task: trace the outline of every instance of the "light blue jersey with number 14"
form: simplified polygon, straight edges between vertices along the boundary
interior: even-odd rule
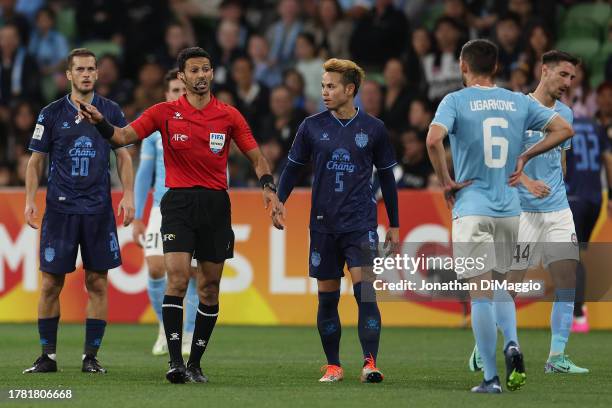
[[[520,215],[521,207],[517,190],[508,184],[509,177],[515,169],[517,159],[523,148],[527,130],[543,131],[557,113],[545,107],[526,95],[495,87],[472,86],[449,94],[441,101],[431,125],[442,126],[449,134],[456,182],[472,180],[471,184],[457,192],[452,218],[474,215],[494,217],[508,217]]]

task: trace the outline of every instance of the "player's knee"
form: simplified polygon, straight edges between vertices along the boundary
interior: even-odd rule
[[[92,273],[88,273],[86,277],[85,284],[86,282],[86,288],[90,296],[105,296],[107,291],[107,283],[106,274]]]
[[[183,297],[187,289],[189,282],[189,276],[185,276],[176,274],[168,273],[167,280],[167,289],[178,293],[182,293]]]
[[[41,296],[48,299],[51,298],[58,298],[60,294],[63,287],[63,283],[64,283],[63,279],[59,280],[60,279],[43,279],[41,286]]]
[[[152,256],[147,258],[146,258],[148,270],[149,270],[149,276],[154,279],[159,279],[164,277],[166,270],[163,257],[159,256]]]

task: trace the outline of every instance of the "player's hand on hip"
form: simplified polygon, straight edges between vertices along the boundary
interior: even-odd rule
[[[38,229],[38,225],[35,221],[38,215],[36,204],[32,203],[27,203],[24,211],[25,219],[27,223],[31,228]]]
[[[454,206],[456,193],[463,188],[471,184],[472,184],[472,180],[468,180],[463,182],[456,182],[450,179],[443,187],[445,199],[450,210]]]
[[[138,246],[143,247],[144,238],[145,230],[146,229],[144,223],[141,219],[134,219],[132,223],[132,234],[133,240]]]
[[[134,216],[135,212],[133,198],[129,195],[124,195],[118,206],[118,216],[120,217],[123,212],[123,226],[127,226],[134,220]]]
[[[96,107],[92,105],[79,100],[78,103],[79,110],[79,114],[83,117],[89,122],[94,125],[100,122],[104,119],[103,115],[98,111]]]
[[[386,252],[386,256],[393,254],[398,254],[400,249],[400,242],[399,227],[391,227],[386,234],[385,242],[383,248]]]
[[[538,198],[542,198],[547,197],[550,193],[550,187],[544,182],[540,180],[533,180],[533,182],[528,184],[526,187],[527,187],[528,191],[536,197]]]
[[[527,160],[525,156],[521,155],[520,155],[517,160],[515,170],[510,176],[509,181],[509,185],[512,186],[516,186],[520,182],[520,178]]]
[[[272,210],[271,216],[274,227],[280,230],[283,230],[285,226],[286,210],[283,204],[279,201],[279,206],[275,209]]]

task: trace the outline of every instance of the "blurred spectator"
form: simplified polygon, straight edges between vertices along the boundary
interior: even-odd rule
[[[275,138],[268,138],[260,145],[262,153],[269,163],[272,174],[276,180],[278,180],[282,171],[285,166],[280,166],[286,156],[287,155],[283,152],[283,148],[280,141]]]
[[[596,118],[600,125],[606,130],[608,138],[612,140],[612,82],[607,81],[601,84],[597,89],[597,102],[598,110],[596,114]]]
[[[294,49],[298,34],[302,31],[303,25],[302,21],[299,19],[301,7],[297,0],[281,0],[278,5],[277,9],[280,16],[280,19],[269,27],[266,33],[266,37],[270,46],[270,58],[272,62],[280,67],[285,67],[291,64],[294,56]]]
[[[21,46],[18,29],[16,25],[9,23],[0,28],[0,56],[2,59],[0,66],[0,105],[9,105],[11,101],[17,98],[22,98],[37,102],[40,101],[40,89],[38,68],[36,62],[27,53],[26,48]]]
[[[211,51],[212,62],[214,69],[214,82],[218,85],[223,85],[227,84],[229,80],[230,70],[232,61],[242,53],[239,44],[239,38],[240,28],[237,23],[226,19],[219,24],[216,36],[217,41]]]
[[[22,43],[27,44],[29,40],[30,31],[30,23],[27,17],[16,9],[16,0],[0,0],[0,27],[10,23],[14,24],[17,27]]]
[[[339,0],[340,5],[344,13],[348,16],[353,19],[358,19],[364,16],[373,6],[374,0]]]
[[[13,175],[13,166],[9,163],[4,161],[0,161],[0,187],[5,187],[10,186],[12,181]]]
[[[129,79],[122,79],[119,61],[114,55],[106,54],[97,59],[98,75],[98,79],[96,82],[96,92],[105,97],[114,101],[123,107],[131,102],[133,97],[134,85]]]
[[[141,66],[138,77],[139,82],[134,91],[134,99],[130,110],[126,109],[125,113],[129,118],[134,113],[138,114],[149,107],[164,100],[165,94],[163,79],[165,72],[161,66],[155,62],[148,62]]]
[[[77,37],[81,43],[94,40],[101,41],[114,41],[121,45],[123,40],[122,31],[123,27],[127,24],[127,18],[123,4],[118,1],[99,0],[75,1],[75,20],[77,27]],[[159,28],[159,23],[155,25]]]
[[[175,67],[178,55],[181,50],[195,45],[195,38],[193,37],[193,33],[190,27],[186,27],[178,22],[172,22],[165,28],[165,39],[163,47],[156,52],[156,61],[167,71]]]
[[[431,105],[427,99],[421,98],[415,98],[411,103],[408,112],[408,122],[410,127],[415,129],[419,132],[423,133],[424,132],[426,133],[431,122],[433,117],[433,110]]]
[[[293,68],[291,68],[284,71],[283,76],[283,84],[290,91],[293,103],[292,103],[294,108],[304,110],[306,109],[305,88],[305,84],[304,79],[300,72]]]
[[[307,110],[311,112],[315,111],[321,99],[321,76],[323,72],[323,61],[318,55],[314,37],[311,33],[302,33],[297,36],[295,51],[295,56],[296,62],[295,69],[301,73],[305,83],[305,93]]]
[[[243,4],[246,3],[241,0],[223,0],[219,7],[220,12],[219,21],[231,21],[235,23],[239,26],[238,44],[241,49],[246,49],[247,45],[247,41],[251,34],[252,30],[245,17],[245,12]]]
[[[270,112],[264,119],[257,135],[258,141],[264,141],[268,139],[275,139],[281,143],[283,156],[288,153],[300,123],[306,118],[306,112],[300,109],[296,109],[292,104],[292,97],[291,93],[287,87],[281,85],[272,90],[270,98]]]
[[[516,68],[513,69],[510,76],[510,80],[507,87],[511,90],[515,92],[526,93],[532,91],[529,80],[529,73],[528,66],[525,62],[521,64],[517,64]]]
[[[12,162],[17,160],[21,156],[26,154],[30,139],[36,123],[36,110],[29,101],[19,101],[11,111],[11,121],[8,131],[8,135],[6,143],[6,150],[7,156],[1,159],[7,160]]]
[[[407,81],[408,85],[418,94],[426,94],[427,90],[427,85],[425,78],[423,67],[423,59],[432,50],[432,37],[428,30],[422,27],[414,30],[411,34],[411,40],[409,44],[404,58],[406,70]]]
[[[383,92],[381,86],[377,82],[370,80],[365,80],[362,84],[358,95],[360,99],[361,106],[365,112],[377,118],[381,119],[383,115]]]
[[[463,43],[472,38],[478,37],[475,29],[471,31],[469,29],[472,18],[470,11],[467,6],[466,0],[444,0],[444,3],[442,16],[450,17],[456,21],[461,30],[461,42]]]
[[[508,0],[508,11],[514,14],[518,17],[518,21],[522,30],[528,26],[533,23],[535,19],[533,13],[533,7],[532,0]],[[556,11],[553,9],[549,9],[548,12],[554,13]]]
[[[392,57],[385,65],[383,74],[385,86],[384,91],[384,107],[383,120],[387,128],[395,132],[399,132],[406,124],[406,117],[411,101],[415,96],[413,91],[407,87],[407,80],[405,74],[405,68],[401,60]]]
[[[253,131],[259,129],[262,119],[268,112],[269,91],[264,85],[257,82],[254,77],[254,65],[248,56],[240,56],[233,61],[231,74],[234,86],[235,95],[237,96],[238,108],[245,118]]]
[[[25,186],[26,171],[29,160],[31,155],[29,153],[21,155],[17,158],[16,167],[16,177],[14,185],[21,186]]]
[[[425,141],[425,134],[411,128],[402,132],[400,139],[402,155],[399,161],[402,171],[401,176],[397,182],[398,188],[419,189],[427,188],[430,176],[433,172],[433,168],[427,156]]]
[[[310,21],[305,24],[304,30],[313,34],[317,45],[321,52],[321,57],[324,59],[335,57],[333,58],[348,59],[350,55],[347,38],[350,36],[353,28],[352,22],[344,18],[340,5],[338,0],[322,0],[318,2],[316,19],[314,21]]]
[[[381,71],[385,62],[392,57],[399,57],[406,47],[406,43],[409,31],[408,22],[405,16],[393,6],[393,0],[376,0],[373,9],[357,22],[350,39],[350,49],[352,57],[366,69]]]
[[[521,56],[520,60],[526,63],[529,67],[533,67],[537,61],[541,61],[542,55],[552,48],[553,42],[550,33],[548,33],[544,26],[540,24],[533,24],[527,32],[527,45],[525,51]]]
[[[509,81],[511,72],[521,55],[522,49],[520,42],[521,29],[519,17],[515,14],[509,13],[500,18],[496,26],[496,37],[499,48],[499,52],[497,78],[503,82]]]
[[[458,25],[455,20],[447,17],[442,17],[437,20],[434,32],[436,43],[435,51],[428,54],[423,60],[423,68],[428,87],[428,97],[432,102],[436,103],[442,99],[445,95],[462,87],[462,79],[458,60],[461,46],[460,41],[460,30]]]
[[[220,101],[231,106],[237,107],[235,106],[239,105],[237,103],[237,98],[232,90],[226,87],[220,87],[222,88],[215,89],[214,94],[215,97]]]
[[[248,54],[254,63],[255,65],[255,79],[270,88],[280,85],[282,79],[280,70],[269,61],[269,46],[266,40],[262,35],[255,34],[250,37],[248,44]]]
[[[37,61],[41,74],[47,76],[61,69],[67,56],[69,51],[67,41],[65,37],[55,29],[56,18],[55,13],[52,9],[45,7],[39,10],[36,16],[36,26],[31,38],[28,49],[29,54]]]
[[[572,82],[568,91],[566,91],[562,97],[562,101],[571,107],[575,118],[579,118],[583,117],[592,119],[596,113],[597,109],[597,96],[590,86],[590,79],[588,74],[585,70],[584,64],[579,64],[576,68],[576,76]]]

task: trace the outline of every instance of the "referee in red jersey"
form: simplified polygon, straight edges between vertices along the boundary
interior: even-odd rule
[[[97,128],[102,135],[118,146],[131,144],[157,131],[161,132],[166,170],[166,186],[170,189],[161,200],[163,250],[168,282],[163,304],[163,321],[171,362],[166,377],[172,383],[196,382],[203,383],[209,381],[200,368],[200,360],[207,346],[219,312],[218,298],[220,281],[225,260],[233,256],[234,236],[231,226],[231,212],[226,173],[228,155],[231,139],[251,161],[262,186],[265,208],[271,207],[272,211],[281,211],[268,162],[262,154],[243,116],[233,107],[218,101],[210,92],[213,76],[213,67],[209,54],[200,47],[183,49],[177,58],[178,76],[186,85],[186,94],[177,101],[160,103],[149,108],[135,121],[123,128],[113,127],[95,107],[81,102],[81,114]],[[189,360],[186,368],[181,353],[181,344],[183,313],[183,301],[190,276],[190,265],[192,254],[198,261],[198,294],[200,299]]]

